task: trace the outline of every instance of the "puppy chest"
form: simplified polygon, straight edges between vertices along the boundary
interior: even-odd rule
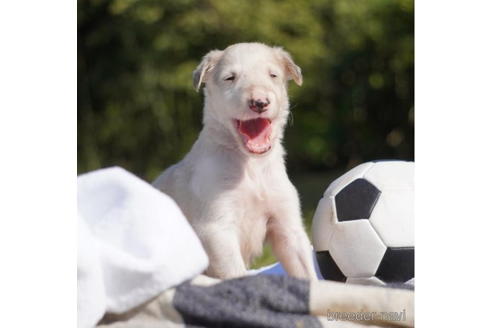
[[[267,186],[260,179],[260,181],[249,179],[244,179],[243,184],[242,182],[236,190],[237,207],[240,207],[247,221],[253,221],[259,218],[263,221],[268,215],[271,210],[271,195],[269,195]]]

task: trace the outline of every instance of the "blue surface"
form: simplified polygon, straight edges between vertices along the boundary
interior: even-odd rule
[[[257,274],[274,275],[287,275],[287,274],[283,266],[278,262],[271,265],[261,268],[256,271]],[[313,259],[316,273],[319,279],[323,280],[323,278],[320,273],[318,265],[313,251]]]

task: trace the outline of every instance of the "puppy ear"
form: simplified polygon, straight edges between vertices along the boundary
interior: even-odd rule
[[[281,48],[279,47],[275,47],[274,49],[276,53],[277,56],[281,62],[284,67],[285,71],[287,72],[287,76],[289,80],[293,79],[297,85],[301,86],[303,82],[302,71],[301,73],[301,68],[295,64],[290,54]]]
[[[215,66],[219,60],[222,55],[223,51],[219,50],[212,50],[204,56],[201,62],[193,72],[193,86],[196,90],[198,92],[202,83],[205,83],[207,79],[207,73],[211,71]]]

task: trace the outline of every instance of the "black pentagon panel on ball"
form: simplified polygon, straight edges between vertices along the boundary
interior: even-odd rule
[[[381,280],[387,283],[392,283],[396,282],[401,283],[406,282],[414,277],[414,247],[388,247],[386,251],[375,275],[377,277]]]
[[[316,257],[320,271],[320,272],[324,279],[336,281],[341,282],[345,282],[347,278],[342,272],[332,257],[329,251],[316,251]]]
[[[366,179],[360,178],[353,181],[340,191],[335,197],[335,202],[338,220],[339,221],[346,221],[362,219],[369,219],[373,209],[377,202],[381,193],[382,192]]]

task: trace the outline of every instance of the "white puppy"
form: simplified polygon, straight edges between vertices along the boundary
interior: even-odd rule
[[[181,162],[172,166],[157,178],[154,185],[175,200],[199,236],[210,258],[207,274],[219,278],[229,278],[244,275],[251,261],[262,252],[262,246],[266,239],[271,245],[274,253],[290,275],[303,278],[316,279],[309,240],[303,228],[297,191],[288,178],[284,162],[284,150],[281,144],[284,129],[289,113],[287,81],[293,79],[298,85],[302,84],[301,70],[293,61],[289,54],[280,48],[274,48],[258,43],[241,43],[230,46],[223,51],[215,50],[208,53],[193,73],[194,87],[199,90],[201,83],[205,84],[204,126],[192,149]]]

